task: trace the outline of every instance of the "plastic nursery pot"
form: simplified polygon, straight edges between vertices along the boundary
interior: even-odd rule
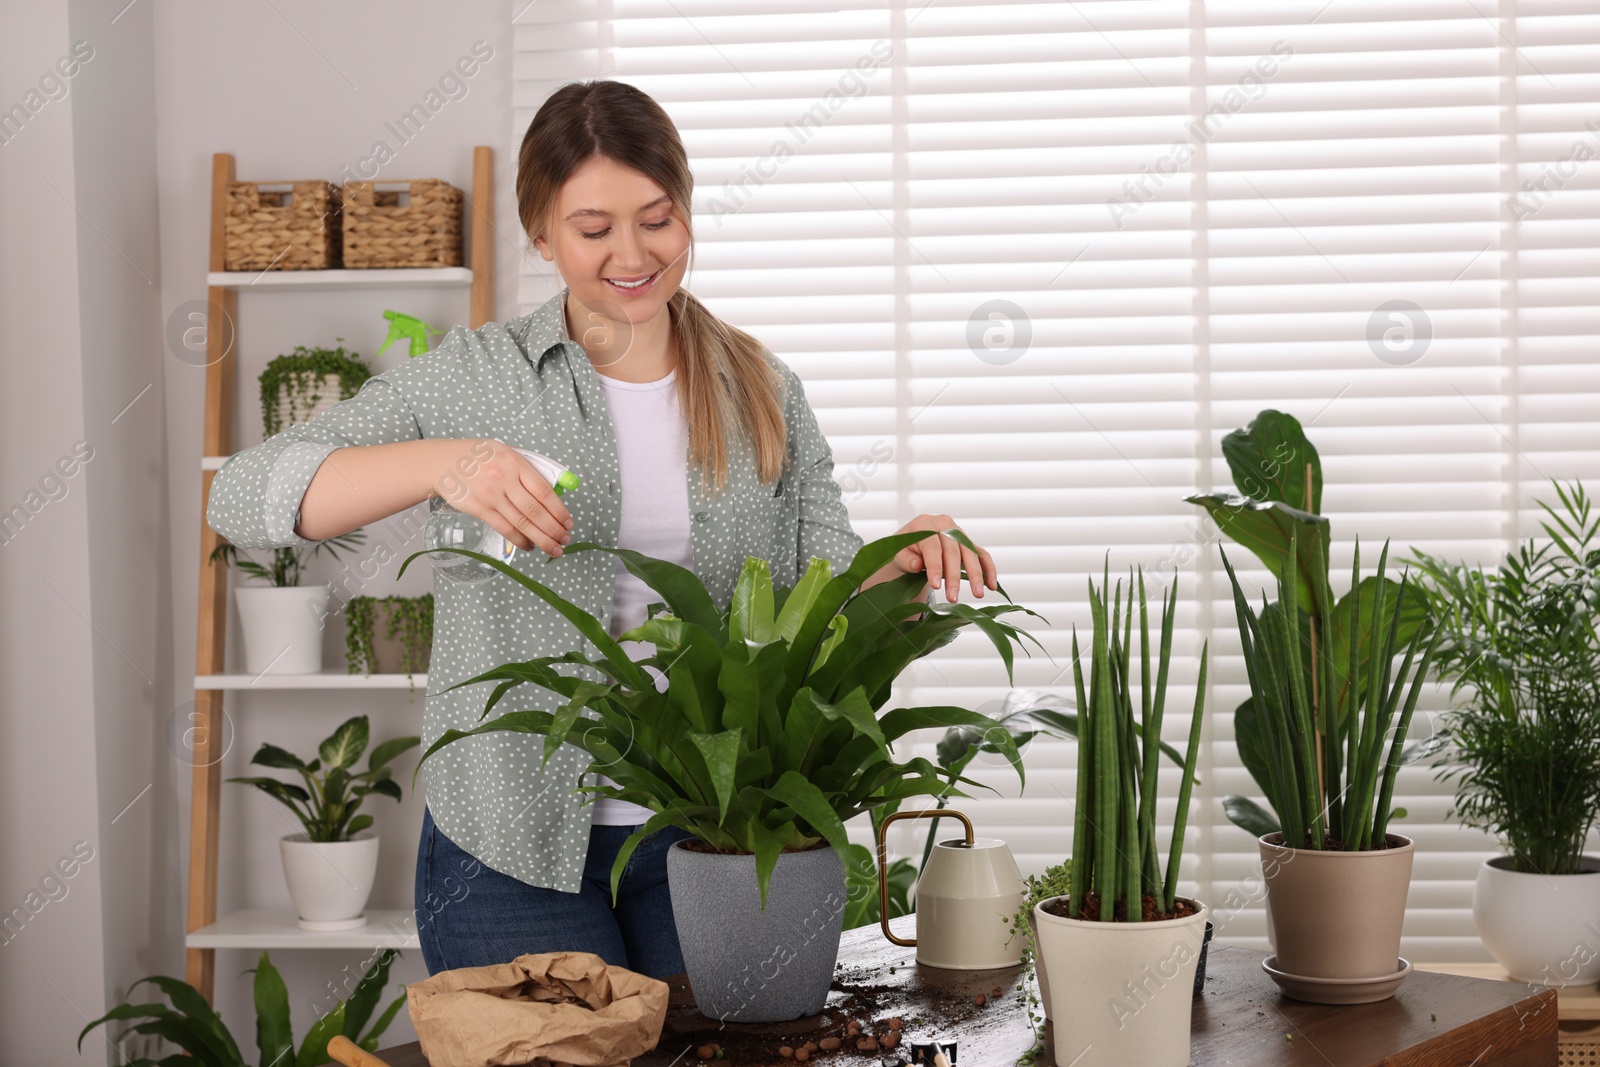
[[[1479,935],[1498,963],[1515,979],[1549,986],[1592,985],[1600,978],[1600,859],[1582,856],[1579,873],[1554,875],[1523,873],[1510,869],[1511,857],[1502,856],[1485,861],[1478,873],[1473,895],[1473,915]]]
[[[669,889],[685,968],[698,1010],[708,1018],[736,1022],[786,1022],[822,1011],[837,961],[847,891],[845,869],[839,855],[828,846],[780,854],[771,875],[766,907],[762,910],[753,855],[700,852],[687,847],[693,839],[676,842],[667,854]]]
[[[1351,1003],[1350,981],[1371,980],[1376,983],[1388,982],[1408,966],[1399,959],[1399,946],[1414,853],[1413,841],[1399,834],[1386,834],[1387,848],[1367,851],[1320,851],[1283,847],[1281,832],[1258,838],[1276,959],[1267,961],[1278,971],[1298,978],[1339,982],[1326,1000],[1298,983],[1291,997],[1323,1003]]]
[[[1052,914],[1045,907],[1062,898],[1054,896],[1035,906],[1041,977],[1046,968],[1051,975],[1049,999],[1057,1063],[1085,1067],[1188,1067],[1195,977],[1204,943],[1208,909],[1203,903],[1182,897],[1197,911],[1182,918],[1149,922],[1099,922],[1070,919]]]

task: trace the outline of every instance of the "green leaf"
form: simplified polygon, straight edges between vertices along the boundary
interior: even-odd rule
[[[420,745],[421,737],[413,735],[394,738],[379,744],[372,751],[368,760],[369,771],[375,771],[386,766],[398,755]]]
[[[1222,439],[1221,448],[1239,490],[1245,496],[1264,501],[1279,501],[1298,509],[1321,515],[1322,475],[1319,455],[1294,416],[1270,409],[1260,412],[1246,428],[1234,430]],[[1307,468],[1311,474],[1308,488]]]
[[[357,1040],[376,1007],[388,982],[390,967],[399,954],[393,950],[381,951],[362,976],[345,1005],[342,1034],[353,1041]]]
[[[371,815],[362,814],[352,818],[344,829],[343,836],[345,840],[351,839],[357,834],[373,825],[375,821]]]
[[[885,714],[878,720],[886,741],[892,743],[911,731],[918,729],[966,726],[987,729],[993,725],[994,720],[980,713],[953,706],[928,706],[896,709]],[[1019,774],[1019,782],[1025,783],[1025,775],[1020,756],[1008,733],[1001,731],[1001,736],[990,737]]]
[[[730,605],[729,622],[729,644],[746,641],[763,644],[774,640],[774,623],[773,590],[769,561],[753,556],[747,558],[737,580]]]
[[[318,1067],[329,1062],[327,1047],[329,1041],[343,1032],[346,1004],[342,1000],[335,1008],[318,1018],[308,1031],[300,1047],[294,1062],[294,1067]]]
[[[715,635],[721,635],[725,632],[721,613],[697,576],[693,571],[668,561],[653,558],[633,550],[610,547],[591,543],[581,542],[564,547],[564,554],[585,551],[602,551],[618,557],[630,573],[663,597],[674,615]]]
[[[270,961],[268,953],[262,952],[255,971],[253,989],[256,1014],[257,1045],[260,1055],[260,1067],[285,1067],[293,1060],[293,1044],[288,993],[282,977]]]
[[[275,745],[264,743],[252,758],[250,763],[272,768],[300,770],[304,770],[308,767],[300,758]]]
[[[1288,556],[1292,532],[1296,526],[1314,528],[1321,543],[1321,561],[1328,558],[1331,525],[1325,517],[1297,509],[1279,501],[1261,501],[1224,492],[1189,496],[1187,501],[1205,508],[1222,531],[1257,556],[1275,576],[1282,577],[1284,564]],[[1314,601],[1316,591],[1326,580],[1326,564],[1319,562],[1316,543],[1312,537],[1300,537],[1298,547],[1297,601],[1304,610],[1326,614]]]
[[[848,843],[842,821],[826,795],[809,779],[795,771],[786,771],[766,792],[769,796],[792,809],[811,826],[814,831],[826,839],[842,857],[847,849]]]
[[[1248,697],[1236,708],[1234,721],[1235,743],[1241,761],[1272,808],[1277,811],[1278,803],[1273,786],[1270,761],[1271,757],[1260,714],[1252,697]],[[1272,821],[1276,830],[1277,819],[1273,816]]]
[[[832,565],[827,559],[812,557],[805,572],[794,587],[778,612],[774,625],[775,632],[786,642],[792,644],[799,631],[801,624],[832,575]]]
[[[752,824],[760,906],[763,911],[766,905],[771,874],[783,849],[798,831],[793,820],[782,823],[776,827],[770,827],[759,821]]]
[[[350,718],[340,725],[319,747],[319,758],[330,769],[336,768],[347,769],[353,767],[367,747],[369,740],[369,726],[367,717],[363,715]]]
[[[819,647],[813,668],[818,669],[828,663],[831,656],[846,641],[849,621],[845,615],[837,615],[828,621],[827,635]]]
[[[77,1047],[80,1054],[83,1040],[89,1032],[108,1022],[125,1021],[142,1018],[170,1016],[174,1014],[166,1004],[153,1003],[135,1004],[125,1003],[117,1006],[104,1015],[88,1023],[80,1032],[77,1042]]]
[[[1280,830],[1280,825],[1276,817],[1248,798],[1231,794],[1222,798],[1224,812],[1231,822],[1257,838]]]
[[[404,986],[400,986],[401,992],[385,1009],[367,1033],[357,1044],[368,1052],[376,1052],[382,1035],[389,1027],[401,1008],[408,1004]]]
[[[691,730],[687,735],[689,739],[703,755],[719,805],[719,818],[726,821],[730,801],[733,793],[743,731],[737,727],[710,735]]]

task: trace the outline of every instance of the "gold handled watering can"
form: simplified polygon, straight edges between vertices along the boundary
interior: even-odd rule
[[[970,818],[949,808],[893,813],[879,827],[877,849],[881,924],[885,937],[894,944],[916,947],[918,964],[951,969],[980,970],[1019,965],[1026,939],[1014,936],[1008,921],[1023,903],[1023,880],[1007,843],[996,838],[975,838]],[[889,924],[886,835],[890,826],[898,820],[943,817],[959,818],[965,829],[965,837],[935,843],[916,886],[917,939],[905,939],[891,932]]]

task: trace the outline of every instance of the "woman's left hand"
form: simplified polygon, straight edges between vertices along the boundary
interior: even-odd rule
[[[961,568],[965,568],[974,596],[984,597],[984,588],[997,588],[997,570],[991,555],[980,546],[975,552],[942,532],[961,528],[950,515],[923,514],[909,521],[897,533],[927,530],[930,536],[904,548],[878,572],[861,584],[863,589],[908,573],[925,572],[928,579],[923,595],[943,584],[947,603],[959,599]]]

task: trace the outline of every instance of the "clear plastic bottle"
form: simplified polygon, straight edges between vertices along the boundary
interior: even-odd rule
[[[519,550],[494,528],[476,517],[455,508],[441,498],[435,496],[430,502],[430,512],[425,529],[425,542],[428,549],[449,547],[475,551],[509,564]],[[486,581],[500,573],[486,563],[452,552],[429,552],[436,574],[451,581],[466,584]],[[521,449],[515,450],[525,457],[549,483],[558,496],[581,484],[577,475],[552,458]]]

